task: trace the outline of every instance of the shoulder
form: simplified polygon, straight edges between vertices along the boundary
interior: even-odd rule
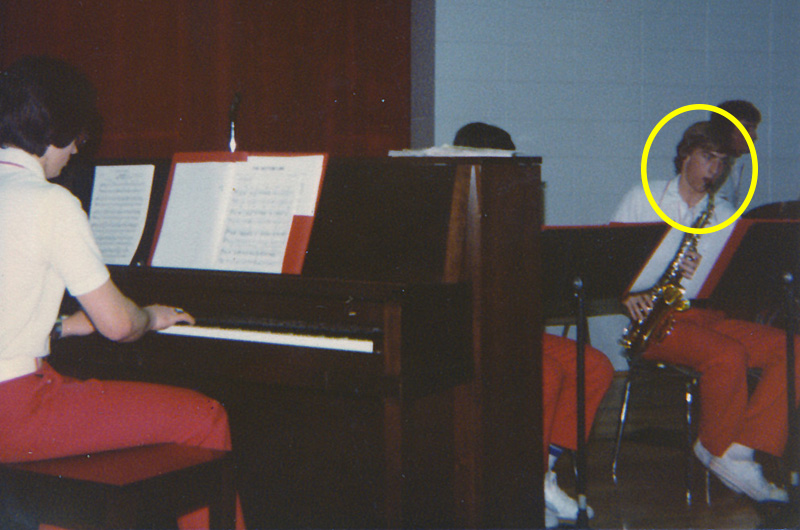
[[[717,218],[721,220],[725,220],[734,214],[736,209],[732,203],[726,198],[717,196],[714,202],[714,211]]]
[[[643,184],[637,184],[627,191],[620,202],[612,218],[612,222],[647,222],[659,220],[652,207],[650,199],[645,191]],[[656,200],[661,196],[668,185],[669,181],[659,181],[653,181],[648,184],[651,196]]]
[[[73,195],[69,190],[57,184],[47,183],[41,191],[43,201],[48,207],[53,208],[55,212],[77,214],[81,216],[86,215],[78,198]]]
[[[47,237],[69,237],[67,234],[89,230],[88,217],[80,202],[71,192],[59,185],[45,182],[29,185],[17,195],[19,215],[40,228]]]
[[[24,171],[12,176],[6,173],[0,181],[0,201],[7,212],[12,212],[16,216],[20,216],[40,222],[46,218],[57,216],[60,212],[74,208],[75,204],[72,199],[77,200],[70,192],[60,186],[48,182],[43,179],[30,178]]]
[[[648,182],[648,187],[654,198],[661,195],[667,188],[671,181],[669,180],[654,180]],[[623,200],[636,198],[638,197],[648,199],[643,184],[639,183],[630,188],[626,193]]]

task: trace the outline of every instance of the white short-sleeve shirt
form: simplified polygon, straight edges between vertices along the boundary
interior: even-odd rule
[[[49,354],[49,334],[57,315],[66,287],[72,295],[79,296],[100,287],[110,278],[93,237],[87,218],[77,198],[64,188],[47,181],[41,165],[37,159],[23,150],[3,147],[0,151],[0,361],[22,356],[41,357]]]
[[[708,202],[707,196],[690,208],[680,195],[678,189],[679,176],[669,180],[656,180],[648,183],[653,198],[664,214],[677,223],[686,226],[691,226],[700,214],[706,209]],[[628,223],[658,222],[662,220],[654,209],[647,197],[642,185],[637,185],[626,193],[610,221]],[[725,221],[734,213],[734,209],[727,200],[722,197],[716,196],[713,216],[707,225],[712,226]]]

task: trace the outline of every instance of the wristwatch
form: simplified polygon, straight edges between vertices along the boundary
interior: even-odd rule
[[[62,337],[63,327],[63,322],[66,318],[66,315],[60,315],[57,319],[51,331],[50,338],[51,342],[59,339]]]

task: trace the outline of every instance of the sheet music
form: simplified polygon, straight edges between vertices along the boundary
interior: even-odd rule
[[[235,164],[222,162],[203,162],[199,163],[180,163],[175,165],[168,202],[156,248],[151,265],[166,267],[189,267],[212,269],[223,237],[224,220],[233,191],[235,176]]]
[[[279,170],[273,166],[275,157],[252,156],[248,158],[248,163],[254,170],[262,173],[268,171],[279,174],[284,178],[291,181],[295,187],[295,199],[292,209],[294,215],[314,216],[320,185],[320,177],[323,172],[324,157],[320,155],[308,156],[284,157]]]
[[[176,164],[165,216],[152,262],[154,266],[198,268],[250,272],[281,273],[294,215],[313,215],[315,208],[324,161],[324,155],[307,156],[253,156],[242,162],[197,162]]]
[[[146,221],[155,167],[151,165],[130,165],[126,166],[97,166],[95,171],[91,205],[89,219],[91,227],[105,263],[113,265],[126,265],[130,264],[140,242]]]
[[[280,272],[292,222],[296,188],[296,182],[287,177],[284,160],[257,165],[249,163],[240,164],[224,225],[223,235],[214,265],[214,269],[256,272]]]

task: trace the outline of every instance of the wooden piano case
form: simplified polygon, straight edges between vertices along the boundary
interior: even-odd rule
[[[195,388],[221,401],[229,412],[245,516],[250,527],[539,527],[543,526],[540,357],[541,337],[539,230],[541,217],[540,158],[332,158],[328,165],[302,276],[155,268],[139,265],[110,268],[122,290],[142,305],[157,302],[179,305],[197,317],[200,324],[362,337],[375,341],[374,352],[367,353],[152,334],[133,344],[118,345],[99,337],[56,341],[51,361],[59,370],[75,375],[147,380]],[[157,204],[166,166],[158,163],[152,201]],[[74,188],[88,206],[86,178],[74,173]],[[134,264],[149,253],[151,218]]]

